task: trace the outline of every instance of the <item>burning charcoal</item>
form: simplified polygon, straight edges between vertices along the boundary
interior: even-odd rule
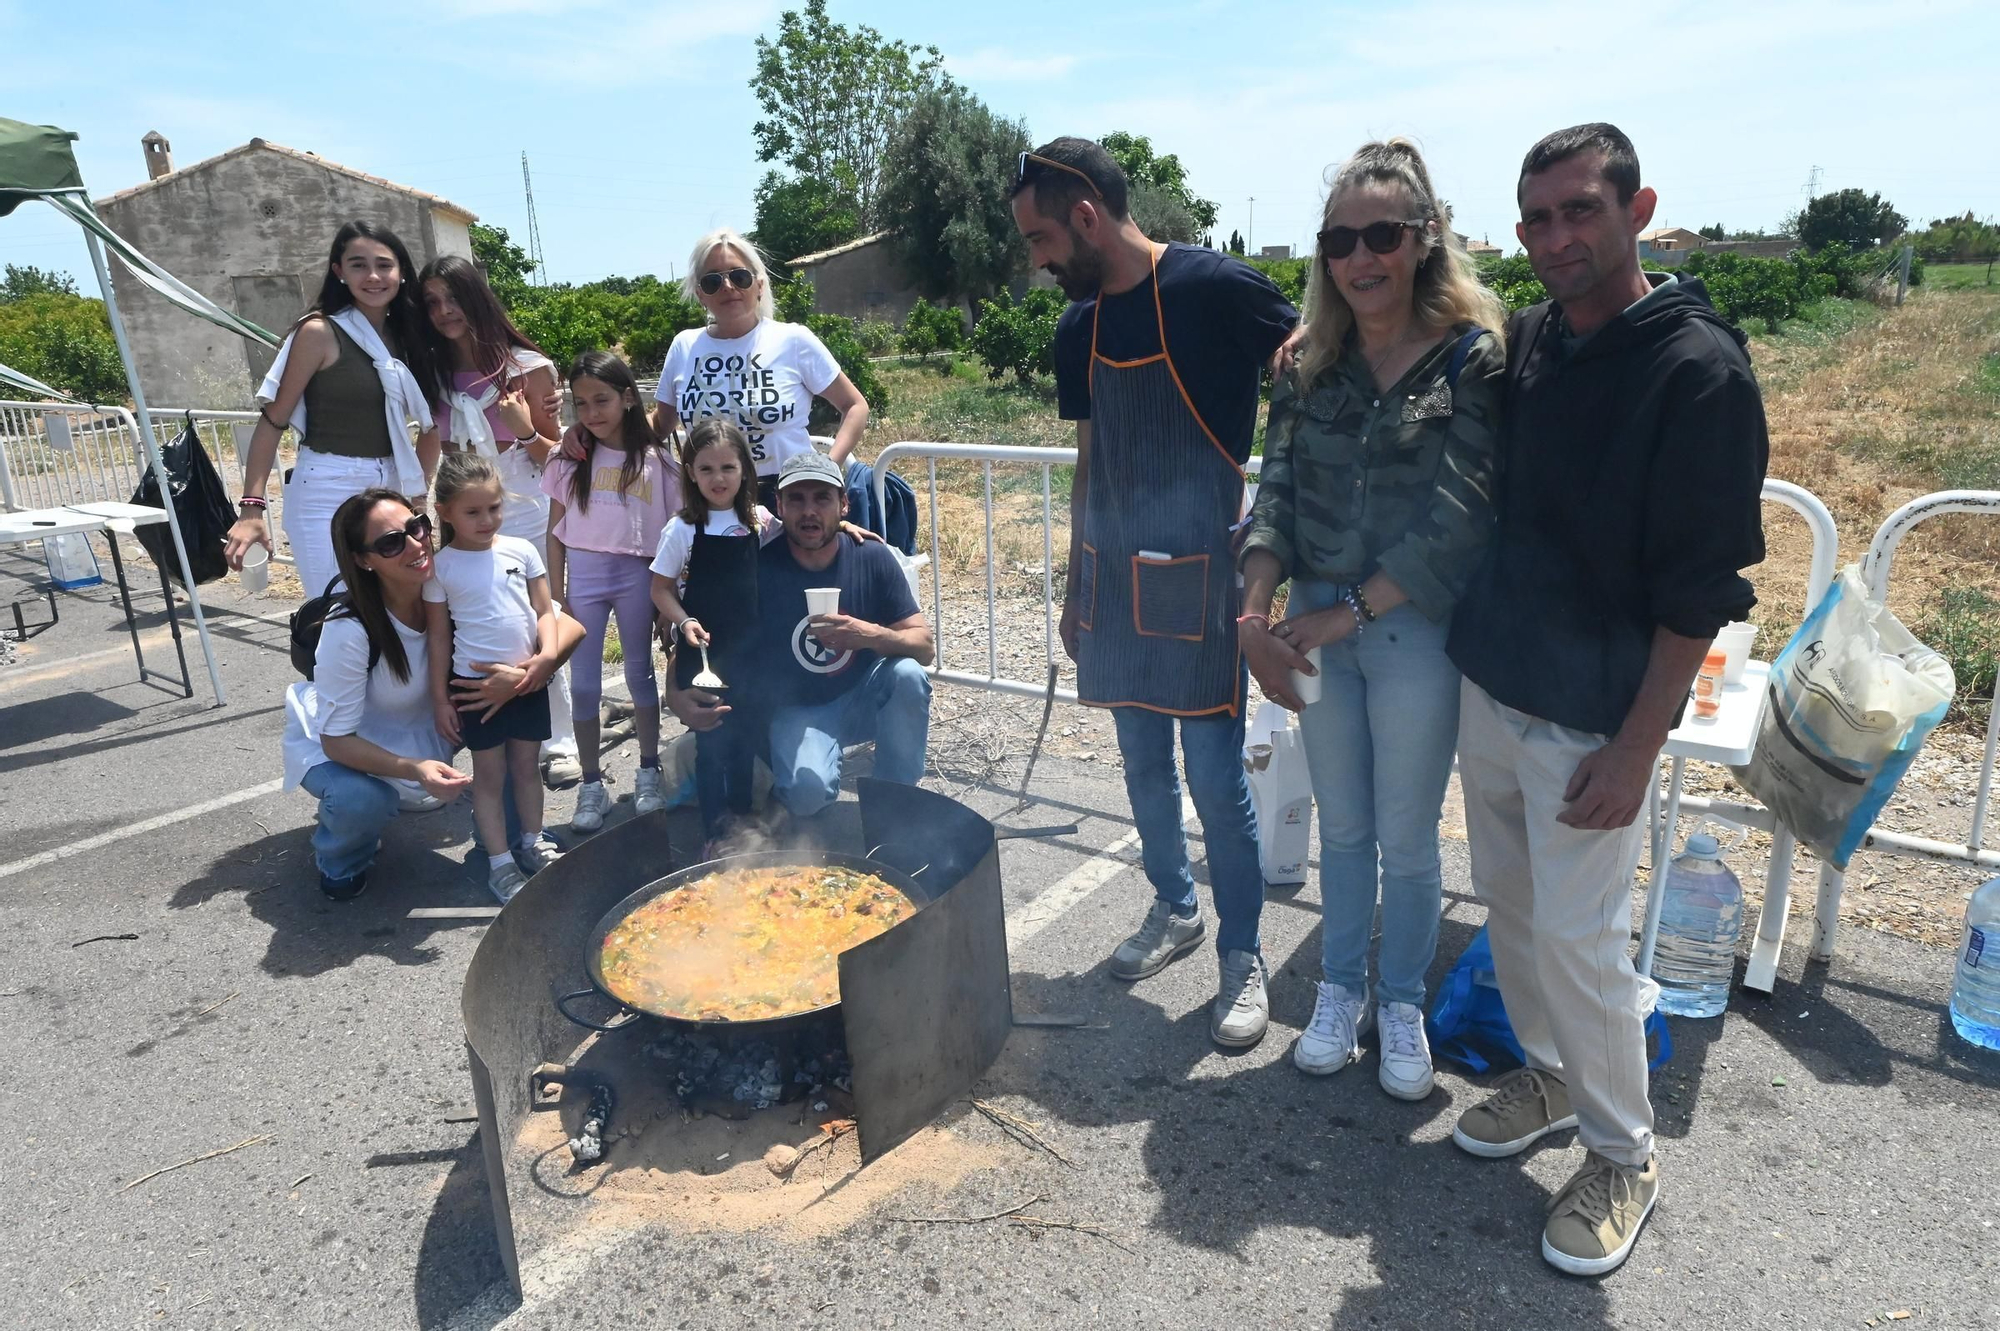
[[[578,1136],[569,1139],[568,1144],[574,1163],[580,1167],[602,1160],[605,1150],[605,1139],[613,1103],[613,1095],[610,1087],[600,1081],[592,1086],[591,1095]]]

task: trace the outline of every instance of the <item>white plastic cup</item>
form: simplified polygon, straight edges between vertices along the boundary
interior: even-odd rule
[[[1322,660],[1323,646],[1316,646],[1303,653],[1307,660],[1313,667],[1316,673],[1310,674],[1295,670],[1291,673],[1294,691],[1303,704],[1310,705],[1319,702],[1323,691],[1323,675],[1319,673],[1323,668]]]
[[[1753,645],[1760,632],[1757,626],[1744,622],[1732,622],[1719,631],[1714,641],[1714,646],[1725,653],[1724,686],[1739,684],[1745,671]]]
[[[805,593],[809,617],[831,616],[838,613],[840,590],[837,586],[829,588],[808,588]]]
[[[270,553],[263,545],[253,543],[245,553],[239,579],[245,592],[254,594],[262,592],[268,586]]]

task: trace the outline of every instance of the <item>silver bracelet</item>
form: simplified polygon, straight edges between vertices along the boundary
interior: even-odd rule
[[[1353,614],[1355,624],[1354,639],[1357,643],[1364,635],[1368,621],[1355,592],[1351,589],[1342,599]]]

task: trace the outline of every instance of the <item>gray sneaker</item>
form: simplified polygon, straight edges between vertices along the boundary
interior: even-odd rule
[[[573,788],[583,780],[579,755],[564,751],[556,751],[548,754],[541,764],[542,779],[546,788],[552,791]]]
[[[1122,942],[1113,954],[1109,969],[1114,979],[1137,980],[1156,974],[1174,960],[1197,947],[1205,935],[1205,925],[1198,907],[1191,916],[1174,916],[1168,903],[1155,899],[1139,931]]]
[[[1261,1040],[1268,1026],[1268,1003],[1264,961],[1257,954],[1244,950],[1232,950],[1222,955],[1220,989],[1212,1010],[1211,1035],[1217,1044],[1232,1047],[1249,1047]]]
[[[1453,1141],[1467,1152],[1485,1158],[1502,1158],[1520,1152],[1547,1134],[1577,1126],[1565,1084],[1552,1074],[1534,1068],[1521,1068],[1502,1078],[1489,1098],[1463,1112],[1453,1130]]]
[[[513,857],[516,864],[529,876],[556,863],[564,853],[554,839],[545,832],[538,835],[534,841],[518,845],[513,849]]]
[[[496,898],[504,905],[525,885],[527,878],[518,865],[510,859],[505,863],[491,867],[489,871],[488,886]]]
[[[611,799],[601,780],[583,782],[578,794],[570,825],[574,829],[580,831],[596,831],[603,826],[605,816],[611,805]]]

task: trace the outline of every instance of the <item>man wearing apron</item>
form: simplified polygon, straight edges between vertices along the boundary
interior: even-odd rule
[[[1095,141],[1063,137],[1019,159],[1011,207],[1035,265],[1049,270],[1072,301],[1059,326],[1055,351],[1061,414],[1078,423],[1079,460],[1072,492],[1072,536],[1062,631],[1065,648],[1076,661],[1081,701],[1113,710],[1127,788],[1155,899],[1138,931],[1115,950],[1109,969],[1118,979],[1144,979],[1197,947],[1207,931],[1190,872],[1173,744],[1177,717],[1191,795],[1202,824],[1216,912],[1221,981],[1210,1024],[1214,1040],[1229,1047],[1254,1045],[1267,1029],[1268,1011],[1258,929],[1263,895],[1254,816],[1241,762],[1247,678],[1237,647],[1238,590],[1232,541],[1244,508],[1244,470],[1253,437],[1263,367],[1296,321],[1296,312],[1268,280],[1242,262],[1201,247],[1154,244],[1127,213],[1127,179],[1113,158]]]

